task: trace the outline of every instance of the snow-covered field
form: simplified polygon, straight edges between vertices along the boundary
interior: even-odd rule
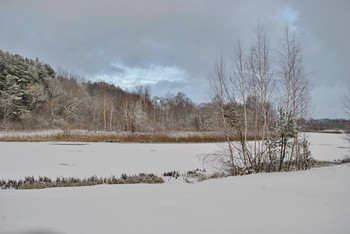
[[[57,188],[38,190],[0,190],[0,234],[18,234],[133,233],[350,233],[348,222],[350,215],[350,165],[340,165],[336,166],[288,173],[259,174],[206,181],[201,183],[187,184],[180,179],[168,181],[164,184],[156,185],[137,184],[133,185],[101,185],[89,187],[67,188]],[[176,170],[182,173],[196,168],[209,170],[214,170],[211,166],[202,162],[204,155],[221,149],[219,144],[168,144],[70,143],[8,143],[0,142],[0,179],[19,179],[29,175],[54,177],[59,176],[73,176],[82,178],[93,175],[105,176],[145,172],[160,175],[165,171]],[[311,150],[315,159],[334,161],[350,154],[348,142],[344,140],[344,135],[334,134],[310,134]]]

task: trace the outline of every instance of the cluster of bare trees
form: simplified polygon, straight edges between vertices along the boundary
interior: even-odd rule
[[[79,80],[73,77],[61,76],[58,74],[55,79],[50,80],[49,85],[50,94],[44,109],[50,113],[50,123],[54,122],[57,127],[65,127],[82,129],[112,131],[141,132],[146,132],[164,130],[193,129],[196,110],[195,106],[189,98],[185,94],[169,95],[166,97],[151,97],[150,87],[146,86],[139,86],[134,91],[130,92],[125,91],[114,85],[102,81],[96,82],[79,82]]]
[[[319,132],[336,131],[341,132],[339,131],[344,131],[349,132],[350,128],[350,120],[344,119],[311,119],[313,118],[299,122],[302,126],[304,131],[313,132]]]
[[[345,110],[345,111],[348,115],[349,117],[350,115],[350,82],[348,85],[347,94],[346,92],[343,98],[343,103]],[[349,123],[347,134],[347,138],[350,143],[350,123]]]
[[[223,155],[223,163],[232,174],[267,171],[276,171],[307,168],[310,157],[307,140],[300,136],[298,121],[306,117],[309,98],[309,85],[303,68],[302,51],[300,46],[291,33],[288,27],[286,27],[284,37],[281,41],[277,54],[272,52],[267,34],[259,25],[255,34],[255,40],[248,50],[244,49],[239,40],[237,40],[234,52],[229,62],[225,62],[223,56],[216,60],[212,74],[211,87],[214,102],[216,106],[216,111],[220,117],[221,126],[226,136],[228,145],[228,153]],[[231,141],[239,138],[239,143]]]
[[[343,99],[343,103],[345,110],[345,111],[350,117],[350,82],[348,85],[347,93],[345,93]]]
[[[134,91],[128,92],[114,85],[101,81],[95,82],[85,81],[75,74],[71,74],[60,69],[56,72],[48,65],[39,61],[25,58],[19,55],[14,55],[0,51],[0,129],[48,129],[57,128],[70,129],[68,128],[95,130],[137,132],[144,131],[196,129],[209,130],[208,115],[202,111],[204,107],[195,105],[184,93],[169,94],[165,97],[152,97],[149,86],[138,86]]]

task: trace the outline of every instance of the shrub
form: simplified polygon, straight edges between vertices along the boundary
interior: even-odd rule
[[[180,173],[179,172],[174,170],[175,171],[164,172],[163,175],[165,177],[172,177],[176,179],[180,176]]]

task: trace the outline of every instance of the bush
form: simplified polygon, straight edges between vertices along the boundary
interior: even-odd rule
[[[205,170],[196,169],[194,170],[189,171],[184,175],[184,179],[187,183],[200,182],[211,179],[215,179],[220,178],[227,177],[227,174],[223,172],[215,172],[211,174],[207,175]]]
[[[345,157],[341,160],[340,161],[342,164],[346,163],[350,163],[350,156],[347,156]]]

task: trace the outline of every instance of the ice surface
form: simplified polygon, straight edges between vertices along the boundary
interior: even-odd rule
[[[209,171],[216,170],[210,165],[203,163],[203,157],[208,154],[221,150],[225,143],[194,143],[174,144],[118,143],[103,143],[39,142],[34,143],[24,142],[16,143],[0,142],[0,179],[21,179],[27,176],[43,176],[52,177],[63,176],[68,177],[72,176],[81,178],[95,175],[101,177],[107,177],[113,175],[119,176],[123,173],[132,174],[137,174],[141,172],[148,173],[154,173],[159,175],[165,172],[175,170],[183,173],[189,170],[198,169],[205,169]],[[345,139],[345,135],[341,134],[326,134],[310,133],[309,136],[311,143],[312,156],[319,160],[326,160],[330,161],[341,159],[349,153],[350,149],[348,143]]]
[[[175,170],[184,172],[198,168],[202,169],[204,165],[202,162],[203,155],[214,152],[220,148],[217,144],[164,144],[120,143],[49,143],[45,142],[33,143],[10,143],[0,142],[1,153],[0,174],[0,178],[13,179],[19,179],[29,175],[38,176],[45,176],[52,177],[61,176],[88,177],[94,175],[105,177],[113,175],[119,176],[123,173],[131,174],[143,172],[146,173],[154,173],[159,175],[167,171]]]

